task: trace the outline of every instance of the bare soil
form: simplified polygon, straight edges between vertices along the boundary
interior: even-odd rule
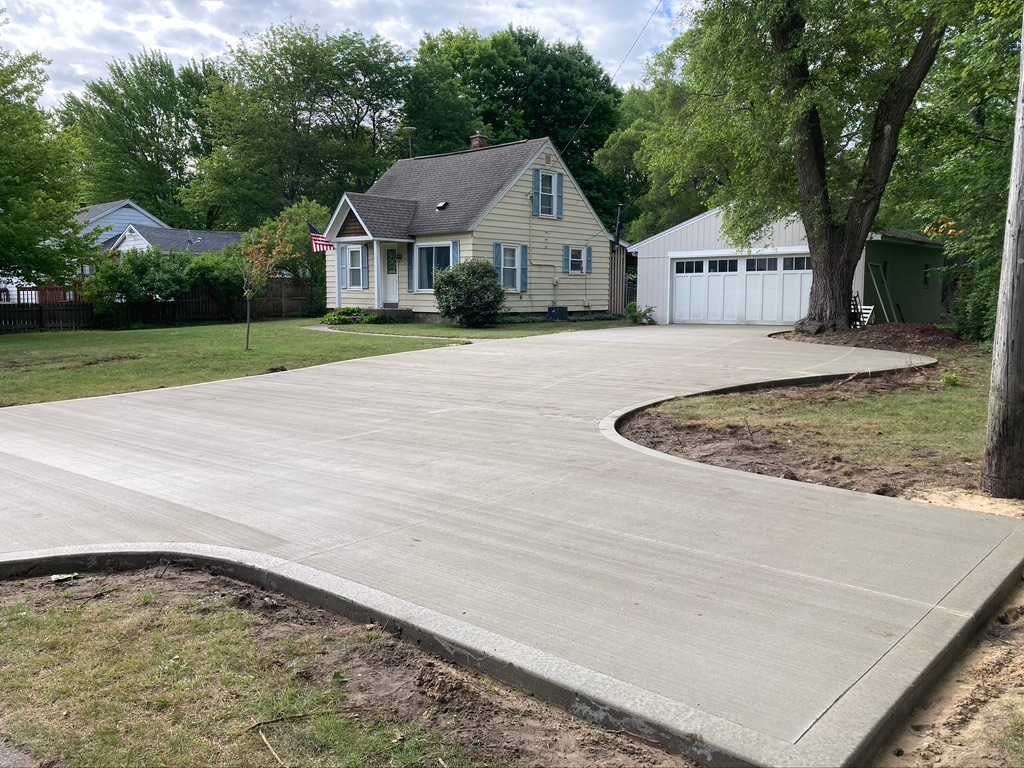
[[[474,760],[513,765],[616,768],[695,765],[626,734],[604,730],[577,719],[563,711],[472,672],[454,666],[396,638],[377,625],[359,624],[310,605],[199,569],[176,565],[129,572],[92,574],[54,585],[48,577],[0,581],[0,605],[21,602],[42,610],[96,600],[129,611],[146,595],[156,595],[162,603],[199,603],[199,610],[215,610],[225,603],[258,616],[257,637],[261,644],[293,639],[299,642],[313,633],[339,639],[309,667],[296,671],[307,679],[346,687],[346,715],[370,723],[389,721],[416,724],[468,749]],[[0,768],[39,764],[11,745],[4,745],[0,733]],[[0,724],[4,708],[0,701]]]
[[[979,635],[959,663],[945,675],[876,757],[876,764],[882,768],[1009,768],[1024,764],[1024,725],[1021,718],[1024,714],[1024,587],[1018,587],[1006,602],[999,613]]]

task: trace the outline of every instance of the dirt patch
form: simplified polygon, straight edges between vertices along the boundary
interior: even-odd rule
[[[794,331],[778,334],[774,337],[807,343],[816,343],[888,350],[927,355],[938,351],[958,349],[965,343],[954,331],[930,325],[910,324],[878,324],[868,326],[862,329],[827,332],[812,336],[798,333]]]
[[[1020,719],[1024,710],[1024,587],[1018,587],[957,665],[930,691],[926,699],[876,757],[876,764],[885,768],[953,768],[963,766],[978,768],[1007,768],[1024,764],[1024,752],[1021,748],[1024,725]]]
[[[576,719],[565,712],[464,669],[457,668],[413,646],[400,641],[376,625],[359,624],[292,599],[198,569],[174,565],[122,573],[87,574],[58,584],[46,577],[0,582],[0,606],[21,603],[38,610],[88,605],[128,612],[135,606],[157,602],[162,606],[181,606],[200,615],[227,605],[251,614],[257,619],[253,630],[262,648],[279,647],[282,640],[302,643],[312,637],[329,641],[318,657],[292,672],[302,679],[345,688],[345,716],[367,724],[400,723],[425,728],[464,748],[474,760],[532,766],[609,766],[690,766],[694,765],[626,734],[606,731]],[[4,723],[4,704],[0,700],[0,733]],[[11,760],[26,754],[14,750]],[[2,750],[0,768],[7,768]]]

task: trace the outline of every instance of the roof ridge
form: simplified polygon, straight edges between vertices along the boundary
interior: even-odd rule
[[[517,145],[537,141],[550,141],[550,137],[543,137],[530,138],[497,144],[475,149],[470,148],[442,153],[416,156],[409,158],[399,158],[397,162],[407,162],[413,160],[436,158],[464,154],[485,152],[489,150]]]
[[[364,197],[376,198],[386,200],[397,200],[407,202],[416,203],[420,202],[415,199],[385,195],[374,194],[363,192],[346,192],[345,195],[358,195]]]

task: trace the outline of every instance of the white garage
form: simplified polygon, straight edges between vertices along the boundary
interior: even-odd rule
[[[634,245],[631,249],[637,256],[637,304],[654,308],[654,317],[658,323],[790,324],[806,315],[812,278],[807,244],[801,222],[795,217],[777,222],[748,249],[737,249],[729,244],[722,232],[722,210],[716,209],[689,220]],[[863,283],[863,266],[856,272],[855,289]]]

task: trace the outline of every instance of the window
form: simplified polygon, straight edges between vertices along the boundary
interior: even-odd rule
[[[360,289],[363,287],[362,272],[362,249],[359,247],[348,249],[348,273],[349,277],[348,284],[349,288],[354,289]]]
[[[451,244],[446,244],[419,246],[417,250],[416,279],[417,290],[424,291],[433,291],[435,272],[442,271],[449,268],[451,264]]]
[[[10,291],[8,287],[4,286],[5,287],[0,287],[0,303],[9,303],[11,300],[11,296]]]
[[[586,267],[585,256],[585,249],[580,247],[570,247],[569,252],[569,274],[585,274]]]
[[[501,273],[502,287],[508,290],[515,291],[519,291],[519,247],[514,245],[508,245],[502,244],[501,249]]]
[[[90,276],[95,274],[95,267],[91,265],[82,265],[80,271],[81,276],[86,277]]]
[[[769,258],[760,257],[756,258],[750,258],[746,259],[746,272],[767,271],[777,271],[778,267],[778,259],[774,257]]]
[[[391,248],[386,249],[386,274],[391,275],[398,275],[398,253],[397,249]]]
[[[787,271],[792,270],[809,270],[811,269],[809,256],[798,256],[796,257],[784,257],[783,262],[783,270]]]
[[[555,217],[555,174],[541,171],[539,175],[539,211],[541,216]]]
[[[708,261],[708,273],[717,273],[738,272],[738,259],[713,259]]]
[[[675,270],[676,274],[698,274],[704,272],[704,262],[702,261],[688,260],[690,261],[678,261],[675,265]]]

